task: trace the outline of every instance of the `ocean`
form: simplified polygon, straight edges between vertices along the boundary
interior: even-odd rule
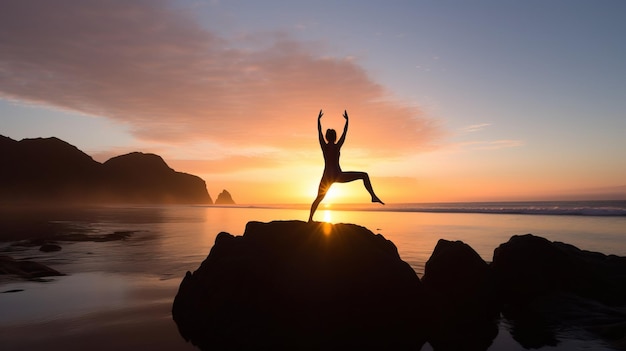
[[[219,232],[241,235],[248,221],[303,220],[308,219],[308,205],[177,206],[111,206],[80,208],[0,209],[0,254],[42,263],[68,275],[31,281],[0,275],[0,343],[4,350],[40,349],[73,350],[88,348],[92,350],[129,350],[142,349],[165,350],[194,350],[179,336],[171,315],[171,305],[179,284],[186,272],[195,270],[207,256]],[[484,260],[491,262],[494,249],[514,235],[530,233],[555,241],[562,241],[590,251],[626,256],[626,201],[587,201],[583,202],[541,202],[390,204],[383,206],[376,204],[320,204],[315,220],[336,223],[354,223],[381,234],[395,244],[402,259],[409,263],[419,276],[423,275],[425,264],[439,239],[461,240],[473,247]],[[42,253],[38,246],[28,245],[28,239],[45,236],[50,232],[99,236],[119,232],[129,233],[128,239],[102,242],[84,241],[60,241],[61,251]],[[539,350],[564,350],[579,349],[612,350],[609,345],[574,330],[561,330],[558,345],[544,346]],[[511,336],[507,321],[503,319],[498,333],[489,350],[524,350]]]

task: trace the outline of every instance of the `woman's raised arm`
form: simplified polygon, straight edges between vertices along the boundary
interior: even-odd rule
[[[321,109],[318,116],[317,124],[318,130],[318,136],[320,145],[323,146],[325,143],[324,137],[322,133],[321,123],[321,119],[323,115],[323,113]]]
[[[345,140],[348,128],[348,120],[349,120],[348,116],[347,111],[344,110],[344,112],[343,116],[345,120],[344,130],[343,131],[342,135],[337,143],[340,146],[342,146]]]

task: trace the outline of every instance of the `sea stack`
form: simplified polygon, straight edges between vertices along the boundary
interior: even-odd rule
[[[216,205],[234,205],[235,203],[231,195],[228,191],[224,189],[218,196],[215,202]]]

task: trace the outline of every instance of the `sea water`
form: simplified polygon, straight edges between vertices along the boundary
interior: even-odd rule
[[[20,246],[13,242],[0,242],[0,252],[16,259],[27,259],[43,263],[68,275],[35,282],[3,277],[0,286],[0,343],[15,349],[41,346],[52,341],[68,343],[65,349],[80,348],[71,340],[104,338],[118,348],[145,347],[168,349],[189,347],[178,335],[170,314],[171,305],[179,284],[186,271],[194,271],[207,256],[218,233],[222,231],[241,236],[248,221],[303,220],[308,219],[308,206],[304,205],[256,206],[153,206],[100,207],[34,212],[32,220],[45,220],[64,230],[99,235],[122,231],[133,232],[128,239],[108,242],[60,242],[63,249],[57,252],[43,253],[33,246]],[[381,234],[395,244],[402,259],[409,263],[420,277],[423,273],[425,264],[439,239],[461,240],[473,247],[485,261],[491,261],[494,249],[513,235],[531,233],[556,241],[566,242],[586,250],[626,256],[626,202],[603,202],[467,203],[445,204],[335,205],[321,204],[314,219],[334,223],[354,223]],[[562,350],[577,348],[611,349],[596,341],[580,338],[568,331],[555,349]],[[490,350],[523,349],[511,338],[504,320]],[[144,334],[128,336],[124,331],[146,330]],[[22,337],[36,333],[39,339]]]

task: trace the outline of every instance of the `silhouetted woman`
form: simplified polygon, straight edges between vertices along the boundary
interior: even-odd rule
[[[371,196],[371,201],[384,204],[374,193],[368,174],[364,172],[348,171],[350,172],[343,172],[339,164],[340,150],[345,140],[348,127],[348,116],[347,111],[344,111],[345,125],[342,135],[337,142],[336,130],[331,129],[327,129],[325,136],[326,142],[322,134],[321,121],[323,114],[321,109],[318,118],[318,132],[319,142],[324,156],[325,166],[322,178],[319,187],[317,196],[312,204],[309,219],[310,223],[319,204],[325,196],[332,184],[336,182],[343,183],[350,182],[355,180],[362,179],[365,187]]]

